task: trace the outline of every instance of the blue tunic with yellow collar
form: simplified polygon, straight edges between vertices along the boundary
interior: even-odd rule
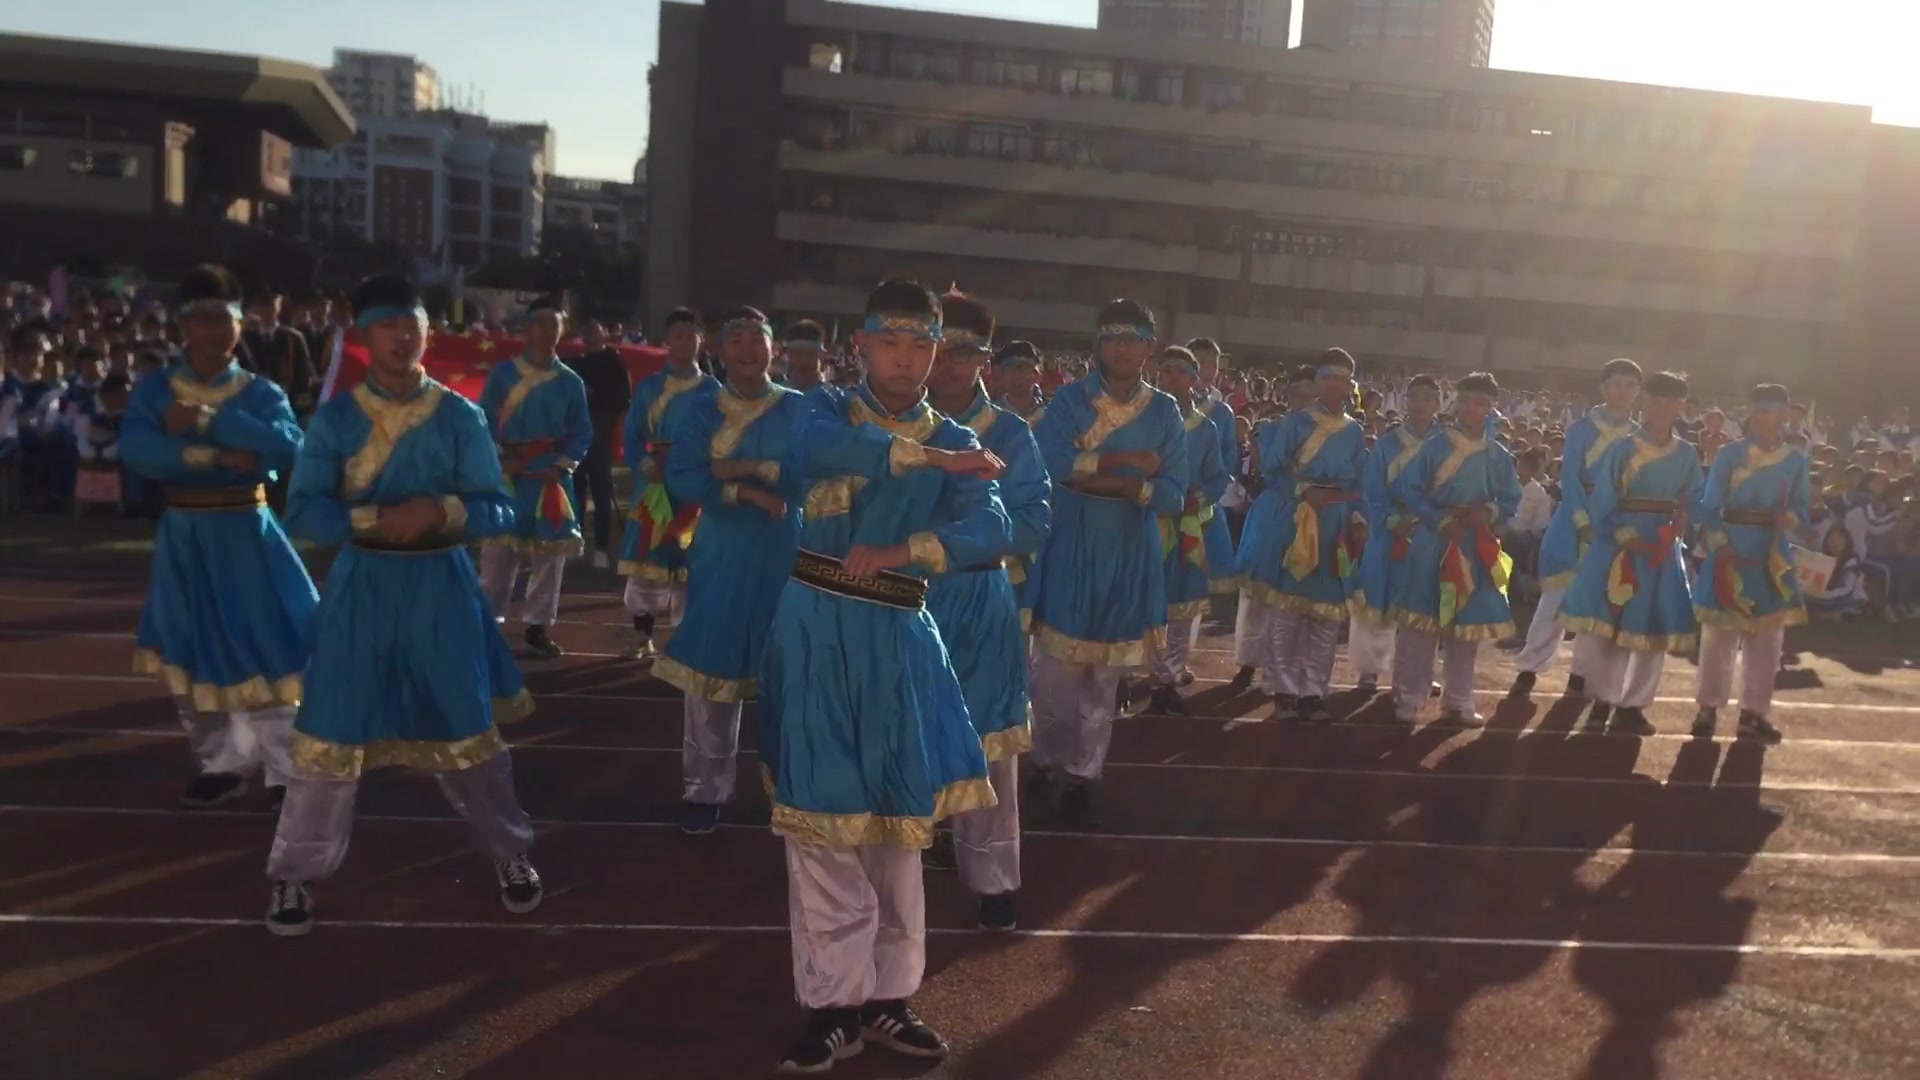
[[[1241,589],[1246,581],[1240,570],[1231,531],[1225,514],[1217,511],[1203,523],[1206,561],[1211,593],[1215,595],[1232,595]],[[1218,435],[1217,449],[1225,475],[1230,483],[1240,468],[1236,416],[1216,389],[1209,392],[1202,406]],[[1219,496],[1212,501],[1217,504]]]
[[[516,504],[512,529],[487,541],[529,553],[579,555],[584,549],[572,473],[591,446],[593,432],[582,378],[556,359],[543,366],[520,357],[493,367],[478,402],[503,455],[518,454],[521,466],[507,479]],[[537,475],[555,469],[558,477],[550,482]]]
[[[1033,433],[1053,485],[1053,525],[1041,560],[1032,618],[1036,650],[1072,663],[1126,667],[1139,666],[1165,644],[1167,616],[1166,579],[1158,514],[1179,514],[1184,506],[1189,472],[1187,431],[1174,398],[1142,382],[1126,401],[1114,397],[1098,372],[1060,388]],[[1155,476],[1144,477],[1136,500],[1086,495],[1067,486],[1069,480],[1096,474],[1102,453],[1155,452],[1161,464]]]
[[[254,377],[233,362],[209,381],[201,381],[185,363],[149,374],[136,385],[121,424],[120,451],[124,465],[166,489],[169,508],[158,526],[149,592],[136,635],[135,670],[162,676],[173,695],[189,698],[200,711],[238,711],[296,704],[301,700],[308,642],[319,598],[307,571],[266,503],[265,485],[290,470],[303,437],[285,394],[269,380]],[[201,420],[187,435],[167,432],[166,411],[176,403],[199,407]],[[224,449],[252,453],[256,467],[238,472],[218,464]]]
[[[692,696],[718,702],[743,702],[757,696],[756,674],[793,561],[799,535],[802,505],[789,500],[785,516],[774,518],[758,506],[738,501],[739,489],[751,485],[779,494],[782,462],[789,456],[807,405],[804,393],[773,384],[759,398],[745,399],[728,386],[689,400],[675,427],[676,447],[666,461],[665,483],[677,503],[702,507],[699,532],[688,553],[688,593],[684,617],[652,670],[653,676]],[[721,481],[712,473],[714,461],[756,461],[760,468],[753,479]]]
[[[1693,444],[1675,437],[1661,447],[1640,433],[1615,441],[1593,470],[1594,489],[1585,503],[1594,534],[1563,600],[1558,622],[1574,631],[1596,634],[1631,650],[1677,652],[1691,649],[1698,636],[1684,551],[1684,526],[1702,485],[1702,466]]]
[[[1390,596],[1389,618],[1412,629],[1465,641],[1493,640],[1510,635],[1515,628],[1505,589],[1510,565],[1490,525],[1463,526],[1453,538],[1443,532],[1453,520],[1487,510],[1495,522],[1512,516],[1518,505],[1520,493],[1513,456],[1502,444],[1482,432],[1471,436],[1452,428],[1425,441],[1390,490],[1392,497],[1413,513],[1414,525],[1403,542],[1396,538],[1392,557],[1405,560]]]
[[[1224,521],[1216,506],[1231,481],[1220,455],[1218,427],[1207,413],[1198,408],[1189,408],[1184,416],[1188,464],[1185,495],[1196,500],[1196,509],[1159,515],[1170,622],[1183,624],[1206,611],[1216,580],[1227,581],[1216,574],[1220,554],[1214,548],[1217,543],[1225,543],[1229,560],[1233,556],[1230,538],[1224,532]]]
[[[1708,556],[1701,566],[1692,591],[1696,615],[1701,625],[1741,632],[1763,632],[1806,622],[1805,606],[1787,535],[1780,529],[1806,523],[1811,507],[1809,460],[1803,451],[1784,442],[1768,450],[1749,437],[1723,446],[1716,456],[1695,513]]]
[[[638,382],[623,428],[623,449],[634,476],[634,494],[619,552],[618,572],[653,586],[687,581],[689,551],[701,505],[675,494],[666,479],[677,428],[696,403],[714,394],[721,384],[696,367],[684,374],[666,368]]]
[[[1015,414],[988,403],[983,393],[954,420],[969,430],[1006,465],[998,484],[1001,500],[1011,524],[1010,540],[1000,559],[992,556],[971,567],[954,567],[930,580],[927,606],[941,632],[974,725],[990,763],[1027,751],[1031,744],[1030,713],[1025,636],[1012,576],[1043,543],[1050,525],[1050,485],[1029,428]]]
[[[1318,401],[1263,429],[1258,447],[1265,488],[1249,510],[1239,555],[1248,595],[1272,608],[1297,611],[1321,620],[1343,620],[1347,614],[1348,579],[1357,572],[1360,552],[1350,523],[1363,509],[1360,499],[1361,473],[1367,455],[1364,426],[1343,412],[1330,411]],[[1311,488],[1325,492],[1326,504],[1316,509],[1303,495]]]
[[[1431,421],[1423,435],[1405,423],[1393,425],[1378,439],[1365,464],[1362,479],[1362,494],[1368,526],[1367,541],[1357,575],[1352,580],[1348,606],[1355,616],[1385,623],[1402,563],[1392,557],[1396,541],[1413,527],[1414,519],[1407,507],[1393,496],[1393,487],[1425,442],[1443,429]]]
[[[466,544],[513,534],[516,513],[485,418],[479,408],[430,378],[404,399],[391,398],[369,381],[317,409],[289,489],[288,525],[297,537],[341,548],[329,572],[308,669],[308,692],[295,726],[293,758],[306,772],[345,778],[388,764],[448,771],[478,765],[505,747],[495,724],[521,718],[533,708],[520,672],[482,594]],[[440,532],[403,548],[386,543],[378,528],[379,511],[422,497],[438,500],[446,519]]]
[[[1592,516],[1587,504],[1595,484],[1594,472],[1611,446],[1640,430],[1637,423],[1629,418],[1615,419],[1605,406],[1596,406],[1569,428],[1564,443],[1561,474],[1562,497],[1542,541],[1539,559],[1541,583],[1544,588],[1563,588],[1570,584],[1585,551],[1578,530],[1592,527]]]
[[[971,432],[920,403],[901,415],[889,415],[864,386],[851,391],[823,386],[807,394],[808,413],[780,468],[780,487],[788,504],[804,506],[799,563],[783,590],[761,670],[760,750],[771,787],[774,831],[796,841],[846,847],[887,842],[921,849],[930,843],[935,820],[995,803],[981,743],[940,633],[913,581],[988,561],[1007,550],[1012,530],[994,483],[926,468],[926,448],[959,451],[979,448]],[[886,578],[851,578],[838,563],[853,547],[905,545],[912,563]]]

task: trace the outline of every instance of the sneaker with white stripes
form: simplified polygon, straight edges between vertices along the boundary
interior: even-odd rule
[[[265,919],[267,930],[276,936],[302,936],[310,932],[314,924],[311,895],[305,882],[275,881],[272,887],[269,909]]]
[[[905,1000],[871,1001],[860,1011],[865,1040],[878,1043],[904,1055],[923,1058],[944,1058],[949,1052],[948,1044],[929,1026],[923,1022]]]
[[[496,874],[503,906],[512,914],[527,914],[539,907],[544,895],[543,885],[539,874],[524,853],[510,859],[496,862]]]
[[[830,1071],[835,1062],[858,1055],[864,1049],[855,1009],[821,1009],[813,1011],[807,1030],[789,1050],[778,1066],[778,1072],[790,1074],[818,1074]]]

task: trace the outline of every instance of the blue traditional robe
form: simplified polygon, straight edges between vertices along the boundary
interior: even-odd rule
[[[307,673],[308,692],[295,725],[293,757],[306,772],[345,778],[388,764],[447,771],[480,764],[505,748],[495,724],[524,717],[533,707],[520,673],[481,590],[466,544],[514,534],[516,513],[486,419],[479,408],[430,378],[404,400],[394,400],[369,380],[316,410],[288,492],[288,526],[302,539],[341,548],[327,577]],[[447,518],[443,532],[401,551],[386,544],[378,528],[379,510],[425,496],[440,501]]]
[[[1367,451],[1364,426],[1343,412],[1330,411],[1317,402],[1263,428],[1258,444],[1265,488],[1251,506],[1243,531],[1238,563],[1248,578],[1248,595],[1272,608],[1301,612],[1319,620],[1339,621],[1347,617],[1347,579],[1357,572],[1360,554],[1353,542],[1351,519],[1361,511],[1360,482]],[[1332,501],[1318,511],[1302,497],[1308,487],[1333,488]]]
[[[1776,520],[1782,513],[1791,514],[1793,523],[1805,523],[1811,510],[1809,462],[1804,452],[1784,442],[1768,451],[1749,437],[1724,445],[1716,456],[1696,512],[1696,521],[1709,553],[1692,587],[1696,616],[1702,625],[1737,631],[1764,631],[1805,622],[1805,606],[1786,534],[1777,531]],[[1731,546],[1733,559],[1722,558],[1721,549]]]
[[[998,559],[990,558],[972,567],[955,567],[931,580],[926,604],[938,626],[989,763],[1025,752],[1031,746],[1030,703],[1025,636],[1012,578],[1023,554],[1035,553],[1044,542],[1050,525],[1050,484],[1030,430],[1015,414],[990,404],[981,392],[972,405],[954,418],[1007,466],[997,485],[1012,528],[1003,570]]]
[[[1020,610],[1023,627],[1030,627],[1032,612],[1039,585],[1039,559],[1044,545],[1045,529],[1040,536],[1041,543],[1030,552],[1010,556],[1008,561],[1009,573]],[[993,398],[994,406],[1019,418],[1031,435],[1045,414],[1046,406],[1044,398],[1028,412],[1023,414],[1005,396]],[[1051,494],[1049,490],[1049,515],[1051,512]]]
[[[774,832],[799,841],[849,847],[880,842],[924,849],[940,818],[994,804],[985,757],[939,631],[927,610],[858,598],[795,578],[785,584],[760,672],[760,750],[770,783]],[[899,573],[931,577],[987,561],[1008,549],[1012,529],[993,482],[925,468],[926,448],[963,452],[980,446],[970,431],[919,404],[900,415],[888,415],[865,386],[849,390],[824,386],[807,394],[808,414],[781,467],[780,490],[790,505],[804,505],[800,548],[838,561],[856,546],[908,545],[913,561]]]
[[[1593,470],[1594,488],[1586,504],[1594,535],[1563,600],[1558,622],[1578,632],[1596,634],[1634,651],[1689,651],[1698,637],[1684,552],[1684,524],[1702,486],[1702,467],[1694,445],[1677,437],[1660,447],[1640,433],[1616,441]]]
[[[519,447],[536,451],[519,474],[509,478],[516,506],[511,529],[489,538],[489,542],[531,553],[578,555],[584,550],[572,473],[591,446],[593,432],[582,378],[556,359],[543,369],[522,357],[494,365],[479,400],[490,430],[503,451]],[[534,475],[549,468],[559,469],[558,482],[546,485]]]
[[[1182,512],[1188,476],[1187,435],[1179,407],[1171,397],[1142,382],[1128,401],[1115,399],[1098,372],[1061,388],[1033,433],[1053,484],[1054,523],[1041,560],[1032,618],[1038,649],[1067,662],[1120,667],[1140,666],[1166,643],[1167,601],[1158,515]],[[1096,475],[1102,453],[1149,451],[1159,455],[1160,471],[1142,486],[1140,498],[1129,500],[1083,494],[1067,486],[1068,480]]]
[[[1405,556],[1400,578],[1392,585],[1389,619],[1413,629],[1466,641],[1493,640],[1510,635],[1515,628],[1505,590],[1508,564],[1489,525],[1463,530],[1455,544],[1438,531],[1458,511],[1491,506],[1495,521],[1512,516],[1521,497],[1513,455],[1494,439],[1449,429],[1425,441],[1389,491],[1391,496],[1414,513],[1415,523],[1403,547],[1397,540],[1392,556]]]
[[[1205,550],[1210,592],[1215,595],[1230,595],[1238,592],[1244,584],[1226,515],[1217,511],[1203,523]],[[1230,483],[1239,470],[1238,438],[1235,414],[1216,389],[1208,392],[1203,409],[1217,432],[1217,451],[1225,475]],[[1217,495],[1211,500],[1215,505],[1220,500]]]
[[[1354,615],[1385,623],[1403,563],[1391,557],[1399,536],[1414,526],[1411,511],[1392,494],[1397,481],[1426,441],[1444,429],[1431,420],[1424,434],[1416,432],[1409,424],[1401,423],[1389,428],[1377,441],[1363,468],[1362,494],[1368,526],[1368,537],[1357,576],[1353,578],[1349,606]]]
[[[774,384],[759,398],[746,400],[728,386],[690,399],[674,427],[675,447],[666,460],[665,482],[675,503],[702,507],[699,532],[688,553],[688,593],[684,617],[652,670],[654,676],[691,696],[718,702],[739,702],[757,697],[757,670],[772,627],[775,610],[789,577],[800,532],[802,505],[789,499],[785,516],[775,519],[759,507],[739,501],[738,491],[747,484],[779,492],[782,462],[789,457],[807,407],[805,394]],[[760,462],[760,471],[753,480],[720,481],[713,475],[713,462],[725,460]]]
[[[1185,495],[1199,498],[1196,511],[1159,515],[1170,622],[1183,623],[1206,611],[1214,579],[1211,569],[1216,563],[1216,554],[1211,549],[1215,541],[1213,525],[1224,520],[1216,507],[1230,480],[1221,458],[1217,426],[1206,413],[1197,408],[1187,411],[1184,423],[1187,434],[1188,470]],[[1226,540],[1231,555],[1230,540]]]
[[[306,569],[266,504],[265,485],[290,468],[303,437],[285,395],[277,386],[231,363],[210,381],[201,381],[186,363],[145,377],[135,386],[121,425],[121,457],[128,467],[168,489],[170,507],[157,528],[151,585],[137,632],[135,671],[161,675],[174,695],[190,697],[200,711],[243,711],[298,703],[318,596]],[[207,420],[191,433],[171,436],[166,429],[166,411],[175,402],[199,406]],[[244,450],[256,455],[258,469],[241,473],[217,466],[222,449]]]
[[[1569,428],[1565,438],[1561,471],[1562,499],[1542,540],[1539,561],[1542,588],[1564,588],[1571,584],[1584,551],[1578,531],[1593,524],[1587,503],[1595,485],[1594,472],[1609,449],[1623,439],[1640,431],[1638,423],[1629,418],[1615,419],[1604,406],[1596,406]]]
[[[638,382],[623,430],[624,453],[634,475],[634,495],[619,554],[618,572],[655,586],[688,580],[688,553],[695,531],[693,520],[699,508],[674,495],[665,478],[677,426],[689,408],[697,401],[713,394],[721,384],[697,367],[682,375],[667,368]],[[659,480],[648,481],[642,465],[650,460],[658,471]],[[681,527],[672,527],[672,522],[683,515],[687,518]]]

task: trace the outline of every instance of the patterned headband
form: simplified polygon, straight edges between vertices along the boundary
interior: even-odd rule
[[[871,335],[894,333],[907,333],[922,339],[938,342],[943,338],[941,322],[926,317],[882,313],[868,315],[863,326],[864,333]]]
[[[1136,325],[1120,323],[1101,324],[1097,329],[1095,337],[1099,340],[1127,340],[1132,339],[1150,341],[1156,338],[1155,328],[1151,325]]]
[[[410,317],[422,323],[427,321],[428,315],[424,308],[418,305],[407,307],[396,305],[378,305],[356,312],[355,323],[357,328],[364,329],[377,322],[395,318]]]
[[[759,333],[771,340],[773,332],[770,324],[763,319],[750,316],[745,316],[728,320],[721,325],[720,334],[723,338],[728,334],[735,331],[751,331]]]
[[[943,329],[943,342],[949,350],[989,352],[991,348],[990,338],[966,328],[948,326]]]
[[[213,298],[185,302],[178,308],[177,316],[184,319],[197,316],[225,314],[236,320],[243,318],[242,306],[237,302]]]

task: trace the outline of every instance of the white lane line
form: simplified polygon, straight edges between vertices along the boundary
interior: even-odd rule
[[[1626,861],[1635,858],[1882,866],[1898,869],[1920,868],[1920,856],[1869,852],[1748,852],[1620,847],[1584,847],[1539,845],[1457,844],[1433,841],[1247,836],[1215,836],[1172,834],[1130,834],[1021,829],[1024,837],[1064,840],[1185,845],[1246,845],[1285,848],[1434,851],[1465,854],[1570,857],[1607,861]],[[278,812],[259,810],[20,805],[0,805],[0,814],[148,817],[200,819],[211,818],[269,819]],[[662,821],[542,819],[532,821],[539,828],[592,828],[678,831],[679,823]],[[464,819],[436,815],[355,814],[356,822],[465,826]],[[719,830],[773,836],[767,825],[722,822]]]
[[[1836,960],[1853,959],[1920,960],[1920,948],[1891,949],[1841,945],[1799,945],[1756,943],[1653,942],[1577,939],[1480,938],[1459,936],[1172,932],[1069,929],[1016,929],[1010,936],[1045,939],[1297,945],[1368,944],[1425,947],[1443,946],[1562,951],[1652,952],[1695,954],[1726,954]],[[325,920],[321,924],[332,929],[555,932],[560,931],[702,935],[786,935],[790,928],[784,925],[732,925],[503,921]],[[149,916],[145,917],[0,913],[0,925],[148,926],[261,929],[258,919]],[[944,936],[978,936],[978,928],[929,927],[927,933]]]
[[[1920,716],[1920,705],[1849,704],[1788,699],[1777,699],[1774,704],[1775,711],[1825,711]],[[0,671],[0,679],[81,682],[154,682],[154,678],[132,676]],[[679,700],[678,693],[660,695],[612,694],[561,691],[539,693],[535,697],[620,701]],[[1696,699],[1689,697],[1656,697],[1655,703],[1694,706]],[[1505,699],[1508,691],[1495,689],[1476,689],[1476,695],[1483,698]],[[618,654],[569,651],[568,656],[611,659],[620,658]],[[530,675],[541,676],[566,670],[535,666],[529,669]],[[1551,693],[1557,701],[1558,691],[1542,688],[1536,699],[1545,699]],[[1334,684],[1329,688],[1335,692],[1355,689],[1352,685]],[[1198,684],[1224,684],[1227,680],[1195,679]],[[1213,720],[1231,720],[1237,718],[1204,716],[1196,719]],[[1242,722],[1257,722],[1264,718],[1252,716],[1238,719]],[[1165,715],[1135,713],[1130,715]]]
[[[1920,797],[1920,788],[1764,780],[1758,784],[1717,782],[1712,780],[1658,780],[1650,776],[1590,777],[1500,773],[1460,773],[1456,772],[1269,765],[1206,764],[1169,761],[1131,762],[1108,760],[1107,769],[1244,773],[1384,779],[1616,786],[1640,788],[1697,789]],[[680,755],[681,748],[663,747],[609,746],[535,741],[511,742],[514,752],[568,752],[604,754]],[[0,728],[0,736],[42,734],[89,737],[137,737],[163,739],[185,739],[185,732],[155,729]],[[741,749],[741,757],[757,757],[755,750]]]

